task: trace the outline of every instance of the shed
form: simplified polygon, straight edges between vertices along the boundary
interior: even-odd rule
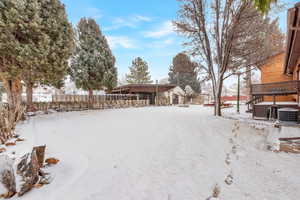
[[[155,104],[155,99],[157,95],[164,95],[164,93],[172,89],[176,88],[176,85],[170,84],[127,84],[129,85],[124,85],[114,88],[111,93],[114,94],[136,94],[138,95],[140,99],[149,99],[151,105]]]
[[[164,96],[170,100],[170,102],[168,102],[172,105],[180,104],[184,104],[185,98],[185,91],[179,86],[177,86],[173,88],[165,92],[164,91]]]

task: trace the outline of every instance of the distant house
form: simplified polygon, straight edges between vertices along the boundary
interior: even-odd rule
[[[178,86],[170,84],[127,84],[129,85],[125,85],[114,88],[111,93],[114,94],[134,94],[138,95],[140,99],[149,99],[151,105],[155,105],[156,97],[168,99],[166,100],[171,104],[180,104],[184,102],[184,98],[185,92]]]
[[[186,103],[185,102],[185,91],[179,86],[177,86],[173,88],[164,92],[163,95],[165,97],[169,99],[171,105],[182,104]]]
[[[294,7],[288,10],[288,21],[287,44],[286,50],[267,59],[259,68],[261,72],[261,84],[252,84],[251,89],[252,99],[248,103],[252,106],[253,117],[267,117],[269,109],[276,106],[277,108],[288,107],[299,109],[300,91],[300,18],[300,3],[297,3]]]

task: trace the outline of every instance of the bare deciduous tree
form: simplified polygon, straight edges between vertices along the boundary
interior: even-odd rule
[[[199,65],[207,72],[208,76],[212,83],[213,94],[215,102],[215,115],[221,116],[221,97],[224,80],[232,75],[237,71],[244,69],[250,66],[255,66],[265,58],[269,53],[263,53],[266,49],[264,43],[266,36],[266,28],[267,20],[255,9],[252,0],[214,0],[210,1],[202,0],[178,0],[182,3],[178,15],[178,20],[174,22],[178,32],[187,37],[189,41],[184,45],[188,46],[191,54],[200,58]]]
[[[263,23],[262,26],[260,33],[260,38],[261,44],[257,47],[261,47],[259,48],[255,47],[256,51],[253,54],[244,58],[246,61],[244,72],[246,74],[245,77],[246,86],[245,86],[247,98],[250,99],[251,97],[251,93],[250,88],[252,83],[252,79],[253,69],[255,69],[260,66],[259,65],[263,64],[266,59],[284,51],[285,40],[285,36],[281,31],[279,27],[278,20],[278,18],[274,20],[269,20],[271,19],[266,18]],[[252,66],[250,65],[248,64],[252,64]]]

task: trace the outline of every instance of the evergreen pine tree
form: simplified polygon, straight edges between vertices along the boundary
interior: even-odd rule
[[[104,85],[109,93],[113,90],[112,89],[116,87],[118,82],[117,76],[118,76],[117,72],[117,68],[113,66],[110,67],[112,68],[108,68],[105,73],[104,78]]]
[[[32,102],[32,89],[37,83],[49,85],[56,87],[61,87],[61,83],[67,73],[68,65],[68,61],[70,58],[74,49],[74,35],[72,26],[68,21],[64,5],[58,0],[51,0],[47,1],[43,0],[38,0],[39,6],[40,6],[38,14],[40,18],[40,27],[42,34],[44,37],[40,40],[35,41],[39,44],[37,48],[38,55],[43,56],[40,60],[33,65],[29,65],[27,69],[22,78],[26,85],[27,93],[27,103],[29,106]]]
[[[198,78],[197,67],[197,63],[192,62],[189,57],[186,54],[182,53],[178,53],[173,59],[173,65],[170,66],[169,73],[169,81],[171,84],[175,84],[180,86],[184,91],[187,85],[189,85],[195,92],[200,93],[201,89],[200,82]]]
[[[128,74],[126,74],[126,79],[129,84],[143,84],[150,83],[154,82],[151,79],[150,73],[148,70],[148,65],[146,61],[144,61],[139,57],[135,59],[134,59],[130,68],[129,66],[130,73]]]
[[[39,18],[36,14],[38,11],[38,6],[37,2],[26,0],[15,1],[13,0],[2,0],[0,3],[0,70],[0,77],[2,80],[7,93],[9,106],[13,108],[21,103],[21,91],[22,93],[21,80],[22,72],[26,71],[29,64],[37,61],[31,56],[36,49],[34,39],[41,37],[41,35],[38,26],[39,22]],[[31,31],[37,33],[33,35],[30,34]]]
[[[271,4],[274,3],[275,3],[279,0],[253,0],[254,4],[258,10],[262,12],[263,14],[267,14],[271,8]]]
[[[105,36],[103,36],[99,27],[95,20],[90,18],[82,18],[77,26],[77,40],[76,51],[71,61],[70,74],[73,81],[75,81],[76,87],[84,90],[89,91],[90,101],[93,94],[93,90],[97,90],[105,88],[112,89],[116,85],[117,81],[117,70],[115,67],[115,58],[112,53],[106,40]]]
[[[68,66],[67,62],[72,52],[74,43],[73,38],[72,26],[68,21],[65,13],[65,9],[59,0],[51,0],[47,1],[39,0],[22,0],[18,1],[10,0],[2,0],[0,4],[0,43],[1,41],[0,50],[0,75],[8,94],[9,104],[14,105],[20,103],[21,83],[21,79],[25,83],[27,90],[27,102],[30,106],[32,102],[32,88],[38,83],[54,85],[64,77]]]

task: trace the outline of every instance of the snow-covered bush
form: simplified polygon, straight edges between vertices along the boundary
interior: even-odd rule
[[[8,157],[7,155],[2,155],[4,156],[0,156],[0,199],[3,198],[9,198],[13,196],[16,192],[16,185],[14,172],[13,167],[13,160]]]
[[[9,109],[8,106],[5,106],[0,104],[0,144],[2,144],[4,143],[13,136],[15,128],[17,123],[22,117],[25,111],[25,106],[20,105],[13,109]]]

